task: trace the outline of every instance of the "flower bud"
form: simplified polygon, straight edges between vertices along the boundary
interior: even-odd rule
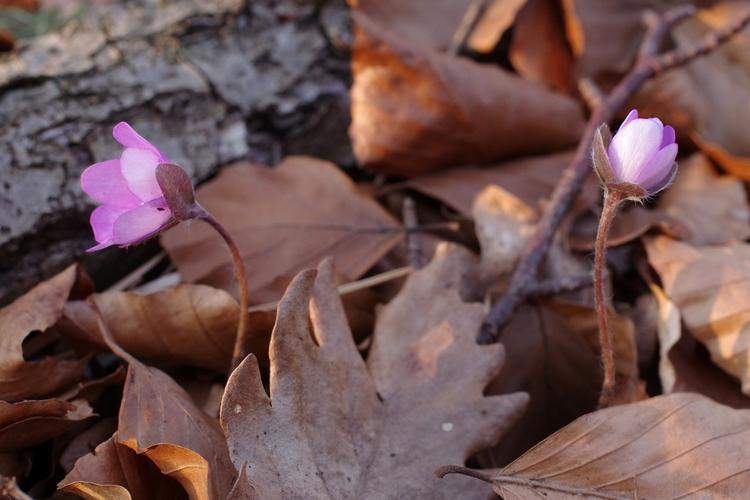
[[[678,148],[675,142],[675,130],[670,126],[664,126],[658,118],[640,119],[636,110],[632,110],[610,142],[608,128],[604,125],[598,129],[594,141],[592,153],[594,168],[603,184],[609,189],[616,188],[626,193],[628,198],[640,199],[663,190],[671,183],[677,171],[676,157]]]

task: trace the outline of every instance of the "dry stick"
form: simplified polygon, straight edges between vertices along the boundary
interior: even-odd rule
[[[418,225],[415,202],[412,198],[408,196],[404,198],[402,206],[402,217],[405,229],[405,239],[409,261],[412,267],[420,270],[423,266],[423,254],[419,237],[414,230]]]
[[[625,197],[620,191],[605,191],[603,207],[599,223],[595,246],[594,281],[594,290],[595,306],[597,313],[599,340],[604,377],[599,402],[599,408],[607,407],[615,385],[615,368],[612,344],[612,336],[608,326],[608,315],[604,274],[606,258],[607,237],[618,207]]]
[[[681,6],[670,10],[652,22],[644,37],[637,60],[632,69],[592,113],[571,164],[567,167],[555,189],[534,234],[516,268],[506,293],[495,303],[482,324],[477,341],[481,344],[496,342],[501,328],[509,319],[516,307],[528,296],[526,289],[534,283],[537,272],[551,245],[557,228],[580,192],[584,181],[590,170],[590,150],[596,129],[603,123],[609,123],[618,111],[637,91],[645,81],[665,71],[685,64],[694,58],[709,52],[725,42],[750,23],[750,11],[729,25],[708,35],[693,47],[669,52],[660,56],[656,54],[663,38],[672,26],[692,13],[694,9],[690,6]]]
[[[247,276],[243,260],[238,247],[234,240],[221,223],[217,220],[207,211],[203,210],[198,217],[200,219],[212,226],[219,234],[225,242],[231,254],[239,287],[240,295],[240,304],[238,327],[233,350],[231,363],[229,369],[228,374],[232,373],[245,357],[245,348],[249,334],[249,293]]]

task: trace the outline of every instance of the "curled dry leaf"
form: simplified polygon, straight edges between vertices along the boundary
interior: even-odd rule
[[[519,12],[528,2],[528,0],[489,0],[484,2],[485,8],[470,35],[466,43],[467,47],[479,53],[490,53],[497,47],[501,40],[502,35],[513,25],[517,18]]]
[[[494,443],[522,411],[528,398],[525,394],[485,397],[482,389],[503,365],[501,345],[479,346],[473,341],[483,315],[481,305],[463,303],[457,294],[462,275],[473,264],[470,256],[457,248],[442,247],[431,264],[410,277],[399,295],[380,312],[367,365],[361,358],[352,339],[333,280],[330,261],[321,265],[318,274],[306,271],[295,278],[281,302],[271,344],[270,398],[265,392],[254,356],[249,356],[230,377],[222,404],[221,419],[235,466],[244,467],[260,498],[396,498],[483,498],[489,492],[484,485],[461,481],[440,484],[431,473],[447,456],[460,463],[475,452]]]
[[[178,483],[173,479],[162,474],[151,461],[116,441],[117,433],[99,445],[92,452],[79,459],[70,473],[58,484],[58,488],[64,492],[73,493],[87,500],[127,500],[136,499],[153,500],[166,498],[177,499],[188,498]]]
[[[665,73],[644,86],[634,102],[646,114],[659,117],[667,123],[675,125],[678,130],[678,136],[690,136],[706,154],[729,172],[745,179],[750,179],[750,137],[746,132],[750,124],[750,34],[746,28],[721,47],[683,67]],[[696,15],[679,25],[672,32],[678,48],[690,48],[696,40],[713,30],[727,25],[747,11],[750,7],[745,1],[733,2],[721,2],[709,9],[700,10]]]
[[[65,304],[76,284],[79,269],[73,265],[51,279],[40,284],[11,304],[0,310],[0,399],[11,402],[48,395],[78,381],[81,377],[88,359],[68,360],[48,357],[38,361],[25,361],[22,343],[31,332],[42,332],[55,324],[61,315]]]
[[[507,71],[411,45],[401,40],[386,28],[371,22],[366,16],[355,13],[355,42],[352,59],[354,83],[351,92],[352,123],[350,129],[354,152],[361,166],[386,174],[409,177],[441,168],[469,164],[482,164],[525,154],[536,154],[559,150],[576,143],[582,130],[583,118],[577,102],[568,97],[550,92],[540,85],[526,81]]]
[[[544,84],[561,92],[568,92],[572,90],[574,65],[573,54],[566,39],[561,9],[558,2],[553,0],[527,0],[518,15],[509,50],[509,58],[515,69],[524,77]]]
[[[504,498],[531,499],[546,497],[561,499],[586,498],[741,498],[746,495],[748,477],[750,473],[750,457],[746,452],[750,442],[750,412],[726,407],[698,394],[680,393],[598,411],[582,417],[537,445],[492,478],[495,491]]]
[[[150,459],[162,472],[178,481],[193,500],[224,499],[229,491],[237,474],[230,460],[226,442],[217,422],[199,409],[184,390],[165,373],[131,359],[122,399],[118,421],[117,442]]]
[[[145,295],[131,292],[106,292],[95,296],[104,320],[117,343],[128,352],[140,358],[183,364],[223,371],[229,363],[237,326],[239,308],[236,302],[226,291],[202,285],[181,285],[163,291]],[[96,313],[87,302],[69,302],[65,308],[65,320],[61,329],[71,338],[103,346],[104,342],[98,328]],[[268,337],[260,321],[262,314],[258,313],[251,316],[252,345],[248,346],[249,352],[262,352],[266,349]]]
[[[336,166],[328,162],[307,157],[288,157],[274,169],[252,164],[238,164],[222,170],[217,178],[201,186],[196,193],[197,200],[225,225],[237,242],[248,272],[251,302],[255,304],[278,300],[290,278],[301,270],[314,265],[325,256],[332,255],[338,260],[340,274],[348,281],[357,279],[401,240],[400,225],[372,199],[358,192],[356,185]],[[206,283],[230,291],[237,297],[236,285],[230,256],[219,236],[205,224],[195,222],[177,226],[162,236],[162,243],[185,281]]]
[[[689,234],[683,239],[694,245],[713,245],[744,240],[750,237],[750,210],[744,185],[740,180],[730,176],[720,176],[713,169],[706,157],[700,154],[695,154],[688,159],[680,162],[680,172],[672,186],[661,195],[659,202],[659,209],[679,222],[687,228]]]
[[[82,421],[94,415],[92,409],[85,400],[64,401],[55,399],[34,400],[11,403],[0,401],[0,452],[12,451],[25,449],[57,436],[75,427]]]
[[[743,393],[750,395],[750,308],[746,299],[750,294],[750,245],[741,243],[718,246],[697,247],[665,237],[656,237],[645,240],[649,263],[653,266],[661,279],[665,293],[678,307],[688,331],[708,348],[712,360],[723,369],[741,380]]]

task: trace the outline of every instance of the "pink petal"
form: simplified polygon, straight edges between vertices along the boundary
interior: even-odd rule
[[[657,152],[662,139],[662,126],[650,119],[635,119],[620,129],[614,137],[608,149],[608,155],[614,171],[615,176],[619,182],[630,182],[634,183],[642,168]]]
[[[625,126],[633,120],[638,118],[638,112],[636,109],[632,109],[627,116],[620,126],[618,130],[622,130]]]
[[[160,161],[159,157],[152,152],[144,149],[127,148],[122,154],[120,161],[121,170],[130,190],[143,202],[147,202],[163,195],[156,179],[156,169]]]
[[[164,229],[171,217],[171,212],[167,209],[161,209],[148,205],[143,205],[121,215],[114,223],[114,242],[119,245],[128,245],[142,241]]]
[[[672,171],[678,150],[677,144],[673,143],[658,151],[656,155],[642,168],[635,180],[635,182],[645,189],[651,191],[663,181]]]
[[[675,129],[671,126],[665,126],[663,130],[662,141],[660,147],[661,149],[671,144],[675,143],[676,138]]]
[[[128,123],[123,121],[116,124],[113,130],[113,136],[117,142],[126,148],[131,148],[148,150],[152,152],[164,162],[168,161],[166,157],[153,145],[134,130]]]
[[[120,160],[109,160],[96,163],[85,169],[81,175],[81,188],[92,198],[98,202],[121,207],[134,207],[140,205],[140,201],[130,190],[126,181],[121,172],[120,164]]]
[[[100,244],[86,250],[90,252],[98,250],[114,244],[113,238],[114,232],[114,224],[116,220],[130,209],[126,207],[119,207],[108,205],[103,205],[94,209],[90,217],[90,221],[94,234],[94,238]]]

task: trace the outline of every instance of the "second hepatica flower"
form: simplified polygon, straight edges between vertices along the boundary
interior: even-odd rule
[[[157,179],[156,171],[158,166],[169,161],[156,147],[140,136],[128,123],[120,122],[113,128],[113,137],[125,148],[120,158],[96,163],[88,167],[81,175],[81,187],[92,198],[102,204],[91,213],[90,221],[98,244],[88,249],[90,253],[113,245],[126,246],[141,242],[177,223],[170,209]]]
[[[664,126],[658,118],[640,119],[636,110],[632,110],[625,120],[607,148],[607,153],[613,181],[617,183],[632,184],[640,187],[649,195],[655,194],[669,185],[675,176],[678,167],[675,161],[678,149],[675,139],[675,130],[670,126]]]

